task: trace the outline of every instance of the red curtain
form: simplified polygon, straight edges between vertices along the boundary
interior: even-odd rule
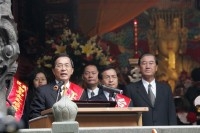
[[[142,12],[156,4],[159,0],[79,0],[78,3],[78,12],[79,16],[78,21],[82,32],[90,36],[97,35],[101,35],[105,33],[113,30],[121,26],[140,14]]]

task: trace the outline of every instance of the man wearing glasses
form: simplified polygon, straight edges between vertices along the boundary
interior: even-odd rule
[[[38,88],[36,93],[31,103],[30,110],[30,119],[40,116],[41,111],[51,108],[63,95],[65,95],[71,100],[80,100],[81,97],[83,92],[83,89],[79,86],[71,82],[70,83],[70,78],[74,71],[74,67],[73,62],[70,57],[66,54],[64,53],[60,53],[62,54],[55,55],[52,60],[52,71],[55,77],[55,81],[46,85],[42,86]]]

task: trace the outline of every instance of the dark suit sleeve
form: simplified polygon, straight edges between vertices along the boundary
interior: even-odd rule
[[[168,95],[169,103],[168,101],[169,107],[168,106],[169,118],[168,116],[169,119],[169,125],[177,125],[177,121],[176,112],[174,100],[171,89],[168,85],[168,89],[169,93]]]
[[[30,108],[30,116],[29,118],[31,119],[37,117],[41,115],[41,111],[43,111],[47,109],[52,108],[53,104],[57,101],[58,93],[59,95],[58,90],[54,90],[53,88],[56,83],[54,82],[51,83],[43,86],[41,86],[41,87],[37,89],[36,93],[31,103]]]
[[[36,93],[31,103],[30,108],[30,114],[29,119],[35,118],[39,116],[40,116],[41,111],[45,110],[45,100],[44,95],[41,90],[42,89],[44,88],[40,88],[38,89],[37,89]]]
[[[125,87],[123,93],[123,94],[131,99],[131,101],[129,105],[129,107],[133,107],[133,99],[131,97],[132,92],[131,91],[132,85],[130,84],[126,86]]]
[[[87,101],[88,99],[87,91],[88,90],[84,89],[83,93],[80,99],[80,101]]]

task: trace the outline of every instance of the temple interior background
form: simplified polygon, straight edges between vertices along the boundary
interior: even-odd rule
[[[104,65],[113,64],[120,73],[120,82],[123,84],[137,80],[137,71],[133,72],[138,58],[142,53],[149,52],[156,54],[159,61],[159,69],[157,74],[157,78],[162,81],[167,82],[171,85],[174,93],[176,93],[175,89],[185,81],[190,78],[190,74],[193,68],[199,67],[200,59],[200,4],[199,0],[123,0],[35,0],[12,0],[12,10],[18,29],[18,40],[20,48],[20,56],[18,60],[19,65],[16,75],[22,81],[26,82],[28,74],[36,67],[43,67],[50,70],[50,62],[51,58],[55,53],[62,52],[67,52],[73,59],[75,63],[75,72],[71,79],[78,83],[81,77],[82,67],[86,63],[91,61],[97,63],[99,66]],[[183,93],[179,91],[177,93]]]

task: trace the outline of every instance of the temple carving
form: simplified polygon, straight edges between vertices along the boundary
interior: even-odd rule
[[[182,72],[187,73],[188,77],[194,68],[199,66],[199,63],[196,62],[189,57],[185,55],[185,53],[187,49],[187,36],[188,30],[184,25],[184,12],[182,11],[174,11],[162,10],[160,11],[156,11],[151,13],[151,18],[150,20],[151,28],[148,32],[148,44],[150,52],[156,55],[158,60],[158,68],[157,75],[156,75],[158,80],[168,82],[170,85],[172,89],[173,92],[178,82],[180,76]]]

